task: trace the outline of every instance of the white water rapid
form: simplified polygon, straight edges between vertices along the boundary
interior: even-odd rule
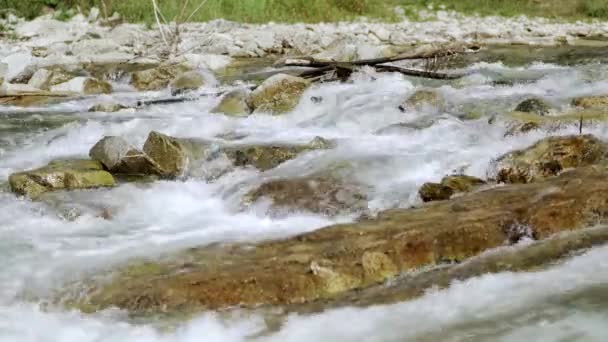
[[[244,136],[239,142],[306,142],[317,136],[337,140],[336,149],[306,153],[270,171],[235,170],[212,182],[194,178],[181,181],[161,181],[149,184],[124,184],[109,190],[76,191],[59,199],[60,206],[21,199],[6,190],[0,190],[0,342],[22,342],[245,341],[607,341],[608,333],[608,247],[598,247],[542,271],[487,275],[452,284],[448,290],[430,291],[421,298],[408,302],[365,308],[339,308],[312,315],[290,315],[282,326],[267,333],[263,316],[235,312],[229,316],[207,313],[168,326],[155,321],[135,321],[116,309],[89,315],[59,307],[42,307],[27,297],[44,298],[67,281],[125,262],[134,257],[153,257],[162,253],[219,242],[250,241],[290,236],[335,223],[353,220],[348,216],[329,218],[308,213],[296,213],[269,217],[262,204],[244,211],[240,208],[241,195],[267,177],[308,174],[339,161],[357,162],[356,179],[369,186],[370,210],[375,211],[418,204],[417,189],[423,182],[434,181],[455,170],[484,178],[492,159],[514,149],[526,147],[547,134],[539,131],[505,138],[505,125],[487,123],[492,114],[511,108],[528,96],[541,96],[557,108],[566,110],[572,97],[608,93],[608,67],[600,62],[567,66],[540,62],[512,68],[498,63],[477,63],[463,70],[472,73],[462,80],[436,88],[449,102],[444,111],[431,108],[402,114],[397,108],[402,99],[424,85],[400,75],[358,75],[353,83],[315,86],[308,90],[296,110],[286,116],[254,115],[247,118],[232,118],[208,112],[219,100],[213,97],[171,105],[155,105],[127,113],[87,113],[90,105],[101,100],[133,101],[142,96],[123,84],[119,93],[38,108],[19,109],[0,106],[0,184],[6,181],[10,173],[45,165],[51,160],[69,157],[86,157],[91,146],[105,135],[120,135],[139,147],[152,129],[174,136],[221,140],[220,135]],[[421,116],[435,119],[431,127],[375,133],[394,123],[417,121]],[[484,115],[479,119],[466,121],[458,119],[471,105],[480,107]],[[585,127],[586,132],[608,140],[608,125]],[[66,219],[65,207],[77,208],[81,215],[71,220]],[[112,221],[97,217],[101,207],[112,210]],[[568,128],[554,134],[577,133],[577,128]],[[310,102],[311,95],[324,97],[321,103]],[[527,79],[520,83],[493,81]]]

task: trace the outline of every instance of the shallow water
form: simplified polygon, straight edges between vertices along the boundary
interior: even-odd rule
[[[125,184],[109,190],[80,191],[60,195],[52,201],[34,202],[18,198],[3,190],[0,198],[0,341],[238,341],[249,339],[264,341],[331,341],[340,339],[354,341],[485,341],[489,340],[598,341],[608,340],[608,247],[596,248],[563,263],[535,273],[488,275],[453,284],[448,290],[433,291],[414,301],[362,309],[342,308],[308,316],[291,315],[276,331],[267,332],[264,316],[239,312],[223,315],[208,313],[170,325],[152,321],[132,321],[125,313],[113,310],[91,315],[40,306],[27,300],[30,295],[43,299],[66,282],[137,257],[152,257],[187,247],[234,241],[252,241],[289,236],[355,218],[351,216],[330,218],[303,212],[269,217],[263,205],[244,210],[240,206],[241,196],[266,178],[307,174],[348,161],[357,166],[353,178],[369,186],[370,211],[418,204],[417,189],[423,182],[436,181],[455,170],[484,178],[492,159],[513,149],[525,147],[545,135],[540,132],[504,138],[505,126],[488,123],[489,117],[511,109],[526,96],[542,96],[558,108],[567,110],[572,97],[608,93],[608,68],[603,60],[585,60],[561,65],[538,62],[507,66],[500,63],[479,62],[463,68],[470,76],[451,83],[433,83],[449,102],[444,111],[428,108],[402,114],[397,108],[404,97],[428,83],[393,75],[377,75],[367,71],[355,77],[354,83],[316,86],[309,90],[295,111],[283,117],[259,115],[237,120],[208,112],[218,100],[215,96],[178,104],[150,106],[137,111],[111,114],[85,112],[93,102],[110,98],[131,103],[144,96],[152,98],[167,95],[162,93],[137,94],[127,90],[118,94],[31,109],[0,108],[0,183],[5,182],[11,172],[44,165],[53,158],[86,157],[91,146],[105,135],[120,135],[140,147],[151,129],[175,136],[201,138],[230,143],[217,137],[226,134],[245,137],[237,143],[270,142],[306,142],[318,135],[338,141],[334,150],[309,152],[270,171],[235,170],[212,182],[195,177],[180,181],[145,184]],[[415,121],[421,117],[436,120],[432,127],[378,134],[374,133],[394,123]],[[477,120],[465,121],[458,119],[474,106],[485,115]],[[585,131],[608,139],[608,126],[585,127]],[[110,222],[97,216],[102,208],[109,208],[113,218]],[[67,221],[65,208],[78,210],[81,216]],[[323,96],[321,104],[310,101],[310,96]],[[577,133],[574,127],[555,134]]]

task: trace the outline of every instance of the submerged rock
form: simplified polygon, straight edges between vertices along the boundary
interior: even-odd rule
[[[257,201],[262,198],[270,199],[273,207],[310,211],[330,216],[334,216],[343,213],[359,212],[367,209],[367,198],[361,186],[354,184],[348,184],[332,177],[314,176],[291,179],[279,179],[266,182],[254,190],[248,193],[244,198],[244,203],[249,204]]]
[[[606,122],[608,119],[608,111],[593,109],[588,109],[584,110],[577,110],[557,115],[549,115],[541,116],[532,113],[516,112],[507,113],[504,117],[506,121],[507,130],[504,136],[513,136],[526,133],[535,130],[540,130],[550,133],[562,129],[575,127],[580,128],[584,131],[588,126]]]
[[[106,112],[108,113],[117,112],[123,109],[129,108],[119,103],[113,103],[110,102],[106,103],[100,103],[96,104],[89,108],[88,112]]]
[[[222,97],[219,104],[212,109],[210,113],[220,113],[224,114],[228,116],[246,116],[251,115],[252,109],[247,102],[247,98],[250,96],[251,92],[246,89],[238,89],[229,92]]]
[[[69,160],[67,161],[53,161],[46,166],[38,169],[11,174],[9,178],[10,187],[13,192],[22,195],[27,196],[34,199],[47,191],[85,189],[92,188],[113,186],[115,182],[111,174],[104,170],[100,162],[89,160]]]
[[[426,183],[420,188],[419,193],[421,199],[425,202],[446,200],[451,198],[455,193],[464,192],[469,192],[486,183],[485,181],[475,177],[464,175],[454,175],[450,176],[447,176],[442,179],[440,183]]]
[[[423,89],[416,91],[405,100],[399,107],[400,111],[406,112],[410,110],[421,110],[427,107],[432,107],[436,108],[440,110],[444,108],[446,104],[444,97],[440,94],[434,90],[428,89]]]
[[[552,109],[550,104],[541,99],[535,98],[531,98],[523,101],[515,108],[515,111],[527,113],[531,113],[536,114],[542,116],[549,114]]]
[[[205,82],[204,76],[198,71],[188,71],[178,75],[170,84],[171,92],[173,96],[196,90],[203,86]]]
[[[235,166],[239,167],[246,166],[252,166],[262,171],[268,170],[274,168],[287,161],[295,158],[301,153],[308,151],[322,149],[328,149],[333,147],[333,143],[320,137],[316,137],[310,143],[303,145],[252,145],[229,147],[225,148],[224,151]]]
[[[360,291],[401,275],[409,277],[408,273],[435,266],[462,262],[491,249],[512,244],[514,232],[525,226],[529,238],[543,240],[563,231],[578,230],[608,222],[608,169],[598,165],[573,170],[539,183],[499,187],[464,195],[451,200],[427,204],[419,208],[390,210],[380,213],[377,217],[350,224],[339,224],[289,238],[258,243],[255,247],[237,245],[227,246],[213,246],[191,249],[159,262],[134,263],[115,271],[111,281],[100,283],[85,297],[77,290],[70,304],[90,312],[116,306],[135,314],[192,312],[237,306],[254,307],[261,305],[296,305],[333,300],[354,290]],[[545,256],[552,257],[546,250],[527,261],[530,266],[546,262]],[[560,255],[567,251],[561,248]]]
[[[586,166],[596,164],[604,160],[608,151],[608,145],[592,135],[548,137],[525,149],[511,152],[497,159],[492,168],[492,173],[496,173],[496,181],[504,183],[526,183],[538,181],[557,175],[564,169]]]
[[[581,97],[573,99],[572,105],[576,107],[581,107],[586,109],[595,108],[608,108],[608,95],[603,96],[599,96]]]
[[[307,79],[285,74],[277,74],[267,79],[251,93],[247,100],[248,105],[252,108],[254,112],[261,113],[269,113],[275,115],[283,114],[291,111],[295,108],[304,92],[309,87],[310,83]]]
[[[100,161],[109,171],[116,174],[133,175],[161,175],[162,173],[158,165],[146,154],[130,145],[127,141],[122,138],[114,136],[106,136],[93,146],[88,155],[93,159]]]
[[[181,64],[165,64],[167,65],[162,65],[155,68],[139,71],[132,73],[131,83],[137,90],[144,91],[160,90],[166,88],[170,83],[173,80],[182,73],[190,71],[191,69],[185,65]]]

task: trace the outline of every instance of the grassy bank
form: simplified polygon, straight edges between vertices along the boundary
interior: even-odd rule
[[[406,14],[415,14],[419,9],[434,5],[435,9],[441,5],[448,9],[470,14],[514,16],[521,14],[554,18],[579,19],[590,19],[595,18],[608,19],[608,0],[388,0],[384,1],[370,0],[207,0],[203,7],[190,18],[191,21],[206,21],[219,18],[241,22],[260,23],[272,21],[277,22],[326,22],[355,19],[360,16],[365,16],[383,21],[392,21],[398,19],[393,8],[398,7],[404,8]],[[44,8],[52,8],[63,11],[65,17],[67,12],[87,11],[91,6],[95,6],[110,14],[116,11],[129,21],[154,23],[154,14],[151,0],[0,0],[0,12],[12,11],[21,16],[32,18],[43,12]],[[186,20],[202,0],[157,0],[159,6],[167,19],[181,18]],[[186,2],[186,9],[182,6]]]

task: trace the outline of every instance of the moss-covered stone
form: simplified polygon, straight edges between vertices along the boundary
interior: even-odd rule
[[[509,153],[497,159],[491,170],[491,177],[495,174],[497,182],[512,183],[527,183],[542,180],[558,174],[565,169],[593,165],[605,160],[608,149],[608,145],[592,135],[550,137],[541,140],[528,148]]]
[[[151,131],[143,147],[143,151],[158,167],[160,176],[170,178],[174,178],[184,175],[189,165],[195,161],[203,159],[210,144],[204,141],[198,141],[191,139],[184,139],[172,137],[155,131]]]
[[[100,162],[89,160],[69,160],[67,161],[55,161],[42,168],[12,174],[9,178],[10,187],[13,192],[17,194],[27,196],[34,199],[47,191],[85,189],[92,188],[113,186],[115,182],[111,174],[104,170]]]
[[[170,83],[170,87],[172,95],[177,95],[185,93],[190,91],[194,91],[200,88],[205,85],[205,80],[203,76],[200,72],[196,71],[188,71],[180,74]]]
[[[211,113],[220,113],[224,114],[228,116],[247,116],[251,114],[252,110],[248,104],[247,99],[251,92],[245,89],[239,89],[229,92],[224,95],[220,101],[220,103],[211,110]]]
[[[402,275],[421,292],[435,282],[423,282],[430,279],[446,284],[452,279],[476,273],[477,269],[467,269],[465,273],[442,273],[440,278],[432,277],[442,270],[437,268],[414,283],[408,273],[440,265],[452,265],[469,259],[491,249],[511,244],[513,231],[525,224],[533,239],[544,240],[560,232],[579,230],[608,222],[608,171],[605,166],[595,165],[565,172],[544,182],[499,187],[463,195],[451,200],[426,204],[419,208],[390,210],[380,213],[377,217],[350,224],[336,225],[282,240],[261,242],[253,248],[249,245],[213,246],[191,249],[165,259],[146,273],[147,265],[133,277],[132,266],[116,270],[111,281],[100,283],[85,297],[80,290],[73,298],[76,307],[98,310],[115,306],[135,314],[154,313],[189,312],[238,306],[255,307],[262,305],[298,305],[335,299],[357,290],[355,297],[371,286]],[[556,248],[543,249],[535,254],[527,254],[526,265],[538,264],[556,254],[562,255],[572,248],[593,242],[589,237],[582,242],[562,239]],[[493,271],[490,265],[506,265],[499,259],[485,265],[476,258],[481,271]],[[385,287],[373,289],[386,293]],[[463,263],[461,267],[470,267],[471,263]],[[70,298],[62,293],[61,298]]]
[[[424,202],[439,201],[448,200],[454,194],[454,190],[448,186],[438,183],[424,183],[419,190],[420,197]]]
[[[310,83],[308,80],[298,77],[285,74],[277,74],[267,79],[251,93],[247,100],[248,105],[257,113],[267,113],[275,115],[285,114],[293,110],[296,106],[305,90],[309,87]]]
[[[93,78],[87,78],[84,83],[83,92],[85,95],[89,95],[108,94],[112,93],[113,89],[110,83],[99,79]]]
[[[160,90],[166,88],[170,83],[173,80],[179,75],[183,73],[191,70],[191,68],[183,64],[165,64],[154,68],[133,72],[131,79],[131,84],[138,90],[143,91]]]

